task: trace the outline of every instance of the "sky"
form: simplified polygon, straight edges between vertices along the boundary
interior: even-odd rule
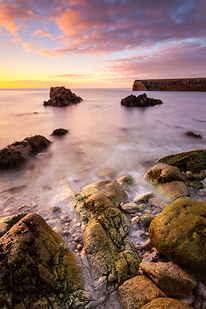
[[[70,88],[102,88],[106,87],[131,88],[135,79],[183,78],[206,77],[206,0],[85,0],[0,0],[0,88],[47,88],[53,86],[64,86]]]

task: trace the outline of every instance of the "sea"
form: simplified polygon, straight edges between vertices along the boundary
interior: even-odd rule
[[[42,135],[52,142],[48,148],[41,150],[46,154],[41,157],[34,156],[30,158],[26,164],[19,169],[0,172],[0,217],[20,212],[26,207],[48,219],[50,209],[55,197],[58,201],[58,184],[61,179],[68,181],[75,193],[80,192],[83,187],[95,181],[102,180],[99,176],[100,172],[105,169],[113,169],[116,179],[121,176],[130,175],[136,180],[135,196],[149,191],[149,189],[142,179],[148,168],[155,164],[156,160],[164,156],[180,152],[206,148],[206,92],[168,92],[150,91],[146,92],[148,97],[162,100],[163,104],[145,108],[121,106],[121,100],[131,94],[138,95],[144,92],[134,91],[128,88],[82,89],[70,89],[84,100],[80,103],[66,107],[44,107],[43,102],[49,99],[49,89],[0,89],[0,149],[16,141],[21,141],[28,136]],[[69,130],[66,135],[59,137],[51,135],[56,128],[63,128]],[[192,131],[197,134],[202,134],[202,139],[185,135],[186,131]],[[64,214],[70,212],[70,208],[64,205]]]

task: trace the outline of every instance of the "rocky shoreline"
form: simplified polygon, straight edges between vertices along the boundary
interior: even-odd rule
[[[18,213],[0,218],[0,307],[5,309],[68,308],[122,309],[181,308],[206,309],[206,264],[205,259],[206,249],[205,245],[206,213],[206,169],[205,150],[177,154],[159,159],[156,165],[152,166],[143,177],[150,190],[144,195],[136,196],[135,179],[128,174],[115,180],[108,179],[113,175],[109,169],[100,174],[107,178],[88,185],[79,192],[74,192],[66,179],[59,179],[60,198],[72,206],[72,213],[63,217],[61,207],[55,201],[51,209],[52,217],[45,220],[35,212],[35,207],[18,209]],[[23,188],[10,188],[18,195]],[[192,185],[194,181],[202,184],[201,189]]]

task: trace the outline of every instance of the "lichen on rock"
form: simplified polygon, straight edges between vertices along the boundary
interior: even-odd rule
[[[63,239],[49,227],[42,217],[36,214],[28,214],[17,223],[5,234],[0,239],[0,300],[1,308],[26,308],[59,308],[84,308],[85,304],[90,301],[82,296],[88,294],[84,290],[83,278],[80,265],[77,259],[69,250],[65,245]]]

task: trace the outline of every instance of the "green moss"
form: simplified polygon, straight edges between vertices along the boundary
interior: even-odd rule
[[[190,181],[189,186],[195,189],[203,189],[204,187],[203,183],[200,181],[196,180],[196,181],[191,182]]]
[[[202,170],[206,169],[206,149],[201,149],[197,150],[186,152],[176,154],[164,157],[158,160],[158,163],[165,163],[174,166],[178,167],[181,170],[186,172],[187,171],[191,171],[195,173],[197,173],[201,171]]]

